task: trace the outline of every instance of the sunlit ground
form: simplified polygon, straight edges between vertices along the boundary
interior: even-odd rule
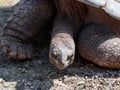
[[[0,7],[2,8],[7,7],[11,7],[15,5],[21,1],[19,0],[0,0]]]
[[[16,81],[5,82],[4,80],[0,78],[0,90],[5,90],[3,89],[8,90],[16,90],[15,87],[17,83]],[[7,8],[12,7],[19,3],[21,0],[0,0],[0,8]],[[0,16],[0,18],[1,18],[1,17]]]
[[[64,71],[62,71],[62,72],[58,70],[52,65],[50,63],[48,60],[48,49],[42,49],[37,57],[33,60],[29,62],[30,61],[27,61],[23,63],[11,62],[3,66],[2,67],[0,63],[0,90],[120,90],[120,70],[116,70],[108,69],[101,68],[92,64],[78,64],[78,61],[77,64],[73,67],[68,68]],[[14,11],[13,9],[15,8],[12,8],[12,10],[4,10],[5,8],[10,9],[9,7],[10,7],[16,6],[20,1],[25,1],[23,0],[0,0],[0,30],[4,25],[9,17],[13,12]],[[2,56],[0,53],[0,59],[6,60],[1,57]],[[29,89],[24,89],[22,88],[26,87]],[[40,87],[41,89],[36,89]]]
[[[17,83],[18,82],[12,81],[14,82],[10,81],[12,82],[5,82],[4,80],[0,79],[0,90],[16,90],[15,87]]]

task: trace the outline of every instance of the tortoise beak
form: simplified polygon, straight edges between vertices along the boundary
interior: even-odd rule
[[[67,67],[72,64],[74,59],[74,55],[71,55],[69,58],[66,53],[65,55],[64,53],[55,55],[54,53],[49,53],[53,55],[49,55],[50,59],[50,62],[55,65],[55,66],[61,70],[65,69]]]

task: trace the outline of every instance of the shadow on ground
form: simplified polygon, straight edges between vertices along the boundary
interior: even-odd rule
[[[85,60],[81,58],[76,58],[76,59],[73,65],[62,71],[59,70],[52,65],[49,61],[48,55],[49,51],[49,44],[50,38],[49,29],[46,29],[45,32],[42,32],[38,39],[37,38],[34,42],[36,52],[35,53],[35,57],[33,60],[21,62],[17,61],[9,60],[1,51],[0,54],[0,60],[5,62],[0,64],[0,89],[5,89],[18,90],[111,90],[119,90],[120,88],[120,70],[116,70],[104,68],[102,68],[93,64],[88,62]],[[18,7],[19,4],[16,5],[12,7],[6,8],[5,7],[0,9],[0,31],[4,25],[11,14],[12,14],[16,7]]]

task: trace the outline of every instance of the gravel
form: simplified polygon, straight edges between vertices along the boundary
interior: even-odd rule
[[[48,56],[49,50],[49,42],[50,40],[49,35],[46,35],[46,32],[42,32],[47,36],[45,39],[45,36],[43,41],[49,41],[47,42],[41,42],[41,40],[40,38],[35,40],[36,43],[34,43],[36,48],[35,58],[33,60],[21,62],[10,60],[1,52],[0,53],[0,63],[1,61],[0,68],[0,90],[120,90],[120,70],[111,69],[105,68],[100,67],[81,58],[75,60],[75,62],[69,67],[62,71],[59,70],[49,62]],[[18,0],[12,0],[11,1],[13,2],[10,5],[9,2],[10,0],[5,0],[0,0],[0,6],[5,6],[1,8],[0,9],[0,31],[6,22],[8,18],[15,9],[18,6],[12,6],[16,4],[16,1],[20,1]],[[6,2],[1,4],[1,1],[4,2],[4,1]],[[8,4],[9,4],[9,8],[8,9]],[[42,33],[41,37],[43,35]]]

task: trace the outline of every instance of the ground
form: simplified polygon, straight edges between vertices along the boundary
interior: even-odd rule
[[[35,58],[33,60],[21,62],[17,61],[9,60],[8,59],[1,51],[0,54],[0,61],[3,61],[4,59],[4,63],[0,63],[0,90],[120,90],[120,70],[117,70],[105,68],[100,67],[85,60],[81,58],[78,58],[76,59],[74,64],[62,71],[59,70],[53,65],[49,62],[48,54],[49,52],[49,47],[50,35],[45,35],[49,37],[43,39],[43,41],[49,41],[46,43],[42,42],[42,43],[36,39],[34,43],[36,48]],[[15,4],[21,0],[0,0],[0,30],[2,29],[8,18],[11,15],[18,5]]]

